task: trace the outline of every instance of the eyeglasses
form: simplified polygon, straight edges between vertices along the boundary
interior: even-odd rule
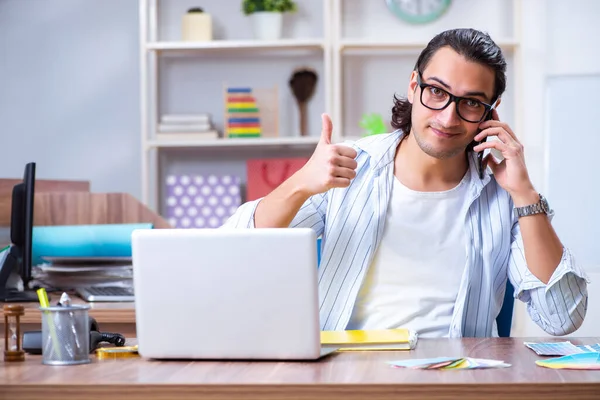
[[[444,110],[450,103],[455,102],[457,112],[460,118],[468,122],[475,123],[481,122],[495,106],[487,104],[475,99],[456,96],[439,87],[428,84],[422,82],[420,72],[417,75],[417,82],[421,90],[420,100],[423,105],[432,110]]]

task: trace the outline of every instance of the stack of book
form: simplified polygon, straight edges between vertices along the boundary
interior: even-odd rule
[[[214,129],[211,119],[211,115],[207,113],[199,114],[168,114],[162,116],[158,124],[157,140],[191,140],[214,139],[218,139],[218,131]]]

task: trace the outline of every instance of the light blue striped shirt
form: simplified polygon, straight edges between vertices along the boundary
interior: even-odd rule
[[[515,298],[527,303],[527,310],[533,321],[549,334],[560,335],[571,333],[581,326],[587,310],[587,275],[577,264],[569,249],[564,248],[561,260],[547,285],[535,277],[527,267],[521,234],[511,197],[486,170],[483,180],[478,177],[476,155],[472,153],[469,158],[471,179],[466,201],[468,208],[465,228],[467,259],[451,320],[449,337],[482,337],[497,336],[496,318],[501,309],[508,277],[515,288]],[[344,330],[350,320],[355,302],[364,277],[381,239],[394,177],[394,158],[397,146],[403,135],[400,130],[392,133],[370,136],[349,144],[357,151],[357,175],[348,188],[338,188],[310,197],[303,205],[291,223],[290,227],[309,227],[322,237],[322,256],[318,276],[321,330]],[[260,199],[242,205],[223,227],[254,228],[254,213]],[[397,243],[401,246],[411,243]]]

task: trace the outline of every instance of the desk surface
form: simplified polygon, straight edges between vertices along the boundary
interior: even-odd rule
[[[141,358],[98,361],[94,359],[90,365],[54,367],[41,364],[41,356],[27,356],[25,363],[4,363],[0,367],[0,399],[16,399],[43,398],[49,400],[110,396],[111,400],[123,398],[136,399],[198,398],[219,399],[269,399],[284,398],[307,399],[411,399],[415,398],[444,399],[455,397],[479,399],[491,396],[495,399],[534,399],[561,398],[600,399],[600,371],[553,370],[537,366],[534,362],[542,357],[523,345],[524,338],[469,338],[465,339],[421,339],[414,351],[378,352],[351,352],[335,353],[319,361],[312,362],[176,361],[154,361]],[[509,368],[484,370],[430,371],[391,368],[385,361],[400,359],[434,357],[442,355],[500,359],[513,365]],[[600,343],[600,338],[569,339],[576,344]],[[549,341],[545,339],[528,338],[533,341]]]
[[[73,304],[85,304],[90,306],[89,314],[95,318],[98,323],[135,323],[135,306],[134,302],[87,302],[72,294]],[[24,306],[25,312],[21,320],[22,323],[40,323],[41,319],[41,313],[39,310],[39,303],[35,302],[28,302],[24,303],[18,303]],[[55,303],[61,295],[53,293],[51,303]]]

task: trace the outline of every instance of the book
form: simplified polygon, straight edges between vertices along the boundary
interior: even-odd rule
[[[321,331],[321,344],[328,345],[340,346],[339,351],[389,350],[411,350],[415,348],[417,342],[418,336],[415,331],[402,328],[397,329],[377,330],[356,330],[334,331]]]
[[[204,132],[212,130],[212,125],[209,123],[180,124],[169,124],[159,123],[157,129],[160,132],[169,133],[173,132],[176,133],[199,132]]]
[[[178,133],[156,133],[156,140],[163,140],[167,141],[171,140],[175,141],[179,140],[183,141],[192,140],[205,140],[218,139],[219,135],[217,131],[208,131],[204,132],[200,132]]]
[[[202,113],[198,114],[170,114],[162,115],[159,122],[166,124],[186,124],[205,123],[210,123],[211,118],[211,114],[207,113]]]

